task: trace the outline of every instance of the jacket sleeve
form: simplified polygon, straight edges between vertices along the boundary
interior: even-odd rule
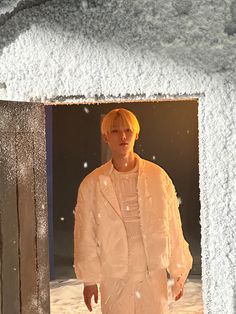
[[[192,264],[193,260],[189,248],[189,246],[183,235],[182,225],[179,210],[179,202],[177,197],[175,188],[169,176],[167,174],[166,181],[166,186],[168,211],[169,227],[169,262],[168,271],[172,279],[176,280],[179,278],[180,283],[184,284],[185,280],[186,280],[190,270],[192,268]]]
[[[90,184],[84,180],[81,184],[79,188],[76,205],[74,213],[75,217],[74,232],[74,266],[76,277],[80,280],[84,282],[92,282],[96,283],[100,282],[100,261],[97,252],[96,224],[94,217],[94,200],[93,202],[94,196],[91,190],[91,184]]]

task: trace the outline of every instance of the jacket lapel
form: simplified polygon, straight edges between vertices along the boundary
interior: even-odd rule
[[[149,193],[147,184],[147,180],[146,175],[144,169],[145,166],[142,158],[139,157],[139,155],[135,154],[137,159],[138,159],[139,166],[138,171],[138,181],[137,186],[139,198],[142,198],[146,196],[149,196]]]
[[[112,162],[110,159],[105,166],[104,173],[99,176],[99,180],[100,188],[101,192],[106,200],[112,207],[122,219],[122,216],[119,204],[110,176],[111,173],[113,168]],[[144,171],[144,163],[142,159],[136,154],[135,154],[138,160],[139,165],[138,176],[138,185],[137,183],[138,194],[139,200],[140,210],[146,205],[145,202],[147,198],[150,198],[150,194],[148,190],[147,181],[147,179]]]
[[[145,167],[144,160],[137,155],[136,155],[139,161],[139,171],[137,187],[138,193],[138,197],[140,213],[142,217],[144,217],[143,215],[146,211],[146,209],[150,208],[152,200],[152,197],[149,190],[148,185],[148,180],[144,167]]]
[[[122,219],[119,203],[116,196],[115,191],[112,184],[110,176],[104,175],[100,175],[99,178],[100,188],[102,193],[104,197],[107,201],[113,208]]]

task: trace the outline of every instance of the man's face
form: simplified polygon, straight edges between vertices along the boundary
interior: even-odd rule
[[[120,117],[119,117],[114,120],[114,122],[113,127],[111,131],[111,132],[106,135],[104,135],[104,139],[108,144],[111,150],[112,154],[125,156],[128,153],[133,152],[135,141],[138,137],[138,135],[132,131],[129,127],[129,126],[125,125]]]

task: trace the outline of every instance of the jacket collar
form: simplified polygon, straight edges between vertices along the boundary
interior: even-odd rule
[[[112,159],[111,159],[103,166],[105,167],[104,171],[104,175],[110,176],[114,168],[112,161]],[[135,156],[137,160],[138,164],[138,175],[140,176],[142,174],[144,166],[144,161],[138,154],[134,153]]]
[[[114,209],[121,218],[122,218],[122,216],[119,204],[110,176],[114,168],[112,161],[113,160],[109,160],[104,166],[104,170],[103,172],[104,174],[99,175],[99,182],[101,191],[103,195],[107,201]],[[138,195],[140,199],[141,199],[145,198],[143,197],[148,194],[146,181],[145,177],[143,181],[143,178],[144,160],[138,155],[135,152],[135,157],[137,158],[138,166]]]

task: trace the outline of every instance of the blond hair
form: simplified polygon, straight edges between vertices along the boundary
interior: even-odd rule
[[[102,121],[101,126],[101,133],[102,135],[106,135],[111,132],[114,124],[115,118],[116,120],[119,116],[121,119],[123,124],[127,126],[134,132],[139,135],[140,130],[140,126],[138,121],[135,115],[130,111],[126,109],[122,108],[117,108],[119,109],[114,109],[105,115]]]

